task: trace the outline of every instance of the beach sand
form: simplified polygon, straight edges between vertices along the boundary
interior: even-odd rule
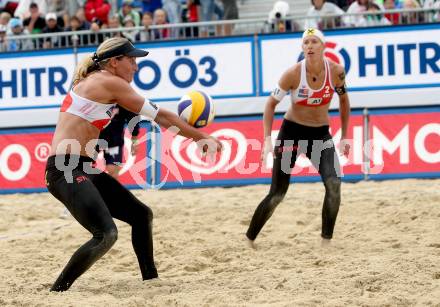
[[[259,185],[229,188],[213,188],[178,190],[136,190],[132,192],[153,209],[155,256],[160,279],[142,282],[131,242],[130,228],[118,220],[119,239],[111,250],[74,283],[69,291],[62,293],[50,293],[49,288],[76,249],[91,236],[70,216],[63,216],[64,206],[48,193],[0,195],[0,306],[245,306],[440,306],[440,180],[397,180],[376,182],[342,183],[342,200],[333,240],[329,246],[320,246],[321,212],[324,189],[321,183],[291,185],[287,194],[256,240],[256,249],[248,248],[244,235],[255,208],[268,191],[269,185]]]

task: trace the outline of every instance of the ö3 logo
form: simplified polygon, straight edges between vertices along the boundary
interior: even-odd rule
[[[350,70],[351,63],[349,55],[347,51],[343,48],[338,49],[337,47],[337,43],[331,42],[332,41],[328,41],[325,43],[325,47],[324,56],[329,59],[339,64],[343,65],[346,73]],[[305,53],[301,52],[297,60],[297,62],[298,62],[304,59],[304,54]]]
[[[198,61],[189,58],[190,52],[189,48],[182,50],[175,50],[175,55],[177,58],[172,62],[170,64],[168,71],[168,77],[173,85],[179,88],[188,88],[194,85],[197,80],[199,84],[204,87],[212,87],[218,82],[218,74],[216,70],[217,61],[213,57],[209,56],[203,56]],[[143,60],[138,63],[138,71],[135,75],[133,80],[136,86],[143,90],[150,90],[155,88],[161,82],[164,73],[156,62],[149,60]],[[153,78],[145,82],[145,76],[150,76],[152,71]]]
[[[214,172],[221,171],[226,172],[239,164],[245,158],[247,147],[247,141],[244,135],[239,131],[232,129],[221,129],[211,133],[211,136],[222,139],[223,149],[219,160],[213,165],[204,161],[200,157],[199,150],[196,143],[192,142],[185,147],[184,143],[187,139],[181,136],[176,136],[172,142],[171,149],[172,154],[178,164],[192,172],[203,174],[213,174]],[[237,147],[235,158],[232,158],[233,146]]]

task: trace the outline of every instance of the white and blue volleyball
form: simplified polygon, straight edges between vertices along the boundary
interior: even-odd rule
[[[198,90],[195,90],[188,93],[181,98],[178,104],[178,113],[181,119],[185,121],[189,124],[197,128],[201,128],[206,126],[212,122],[215,116],[215,112],[214,105],[212,99],[209,95],[202,91]]]

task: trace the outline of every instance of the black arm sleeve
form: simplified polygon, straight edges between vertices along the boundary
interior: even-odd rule
[[[139,115],[135,113],[129,111],[121,107],[120,108],[120,113],[122,113],[121,115],[125,120],[127,124],[130,123],[131,120],[135,118],[136,122],[136,124],[133,128],[133,131],[130,131],[130,132],[133,137],[137,137],[139,134],[140,123],[140,119],[141,119]]]

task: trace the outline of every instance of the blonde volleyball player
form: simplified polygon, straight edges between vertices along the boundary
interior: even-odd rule
[[[109,250],[116,241],[118,233],[113,217],[132,225],[132,242],[138,261],[143,281],[158,277],[153,257],[152,220],[153,216],[152,210],[141,202],[115,179],[109,175],[92,167],[93,158],[90,152],[94,150],[99,133],[111,120],[112,108],[117,104],[131,111],[145,116],[166,128],[173,126],[178,128],[180,134],[196,141],[203,139],[205,143],[201,148],[214,152],[221,150],[221,142],[187,124],[176,115],[168,111],[159,108],[147,99],[137,94],[130,84],[137,69],[136,58],[146,56],[148,52],[135,48],[126,38],[111,38],[100,45],[94,55],[85,58],[76,69],[73,88],[64,99],[52,143],[52,150],[46,166],[46,184],[49,191],[65,205],[75,219],[92,234],[92,238],[79,248],[73,255],[51,288],[51,291],[64,291],[69,289],[73,282]]]
[[[328,109],[335,91],[339,96],[339,105],[342,129],[341,144],[341,152],[345,155],[349,154],[350,147],[345,140],[346,139],[350,110],[349,98],[346,92],[345,83],[345,73],[342,66],[324,58],[325,41],[323,33],[316,29],[307,29],[303,34],[302,48],[304,53],[305,59],[286,70],[279,81],[278,87],[274,90],[267,101],[264,113],[264,146],[261,159],[265,161],[269,152],[274,153],[274,158],[271,187],[269,192],[256,209],[246,234],[252,245],[264,225],[272,215],[278,204],[282,201],[289,186],[291,171],[295,164],[297,156],[301,153],[305,153],[319,172],[325,187],[325,194],[322,212],[322,229],[321,236],[325,242],[332,237],[341,199],[340,192],[341,183],[339,162],[329,130],[329,122]],[[274,149],[271,140],[271,134],[275,108],[289,90],[291,93],[291,104],[285,115]]]

